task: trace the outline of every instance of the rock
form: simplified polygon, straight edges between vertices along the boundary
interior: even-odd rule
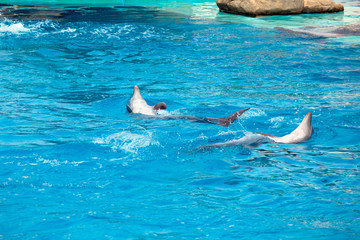
[[[323,37],[343,37],[356,36],[360,36],[360,24],[354,24],[350,25],[341,26],[321,27],[306,27],[293,29],[289,29],[277,27],[276,29],[289,32],[310,34],[311,35]]]
[[[336,12],[343,11],[344,9],[343,5],[334,3],[332,0],[217,0],[216,2],[220,10],[220,11],[229,13],[245,15],[250,16],[277,15],[309,13],[319,13]]]
[[[304,5],[304,0],[217,0],[216,2],[221,11],[230,13],[246,15],[253,16],[265,15],[286,14],[294,14],[301,13]]]
[[[332,0],[304,0],[304,7],[302,12],[305,13],[324,13],[337,12],[344,11],[344,6],[341,4],[334,3]]]

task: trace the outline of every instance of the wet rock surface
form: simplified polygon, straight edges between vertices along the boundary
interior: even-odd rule
[[[352,25],[341,26],[321,27],[307,27],[295,29],[277,28],[278,29],[291,32],[309,34],[316,36],[325,37],[343,37],[356,36],[360,36],[360,24],[354,24]]]
[[[267,0],[217,0],[216,2],[221,12],[251,16],[256,17],[256,16],[277,15],[299,14],[306,13],[327,13],[344,11],[343,5],[335,3],[331,0],[275,0],[271,1]]]

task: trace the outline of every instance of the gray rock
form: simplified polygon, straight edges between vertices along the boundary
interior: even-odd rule
[[[343,5],[334,3],[332,0],[217,0],[216,2],[220,10],[220,11],[234,14],[238,14],[250,16],[277,15],[297,14],[306,13],[319,13],[336,12],[343,11],[344,9]]]
[[[292,29],[281,28],[277,28],[275,29],[297,33],[303,33],[312,35],[316,36],[327,37],[343,37],[356,36],[360,36],[360,24],[354,24],[352,25],[339,26],[323,27],[307,27]]]

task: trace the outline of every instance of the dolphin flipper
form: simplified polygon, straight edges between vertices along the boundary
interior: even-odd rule
[[[156,111],[162,109],[167,109],[167,107],[166,103],[162,102],[158,103],[157,104],[153,106],[153,109]]]

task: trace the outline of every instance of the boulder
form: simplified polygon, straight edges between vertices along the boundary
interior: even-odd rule
[[[216,2],[221,11],[237,14],[253,16],[264,15],[289,14],[298,14],[302,11],[304,4],[304,0],[217,0]]]
[[[343,11],[344,9],[343,5],[334,3],[332,0],[217,0],[216,2],[220,10],[220,11],[230,13],[251,16],[275,15],[299,14],[304,13],[319,13],[336,12]]]
[[[331,0],[304,0],[304,7],[302,12],[305,13],[324,13],[337,12],[344,11],[344,7],[342,4],[338,4],[334,2]]]

